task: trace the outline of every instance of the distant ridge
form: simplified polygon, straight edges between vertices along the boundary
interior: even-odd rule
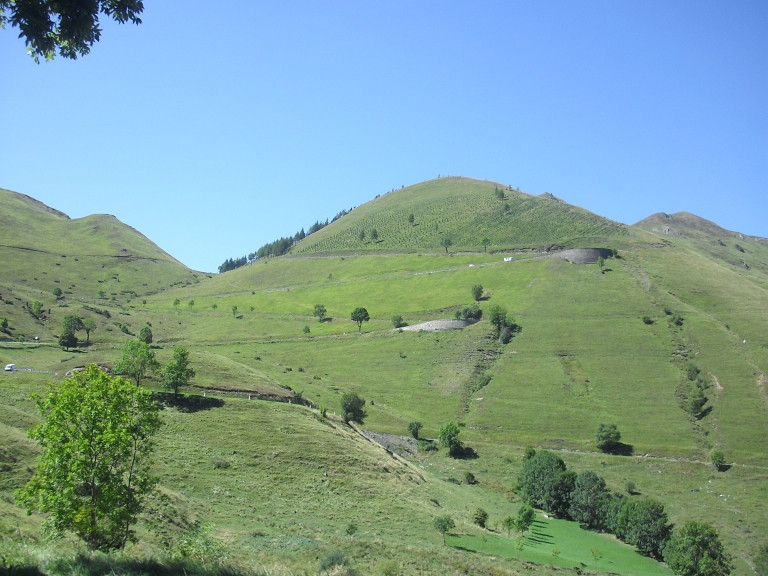
[[[727,230],[713,222],[686,211],[682,211],[671,214],[660,212],[647,217],[631,226],[648,230],[658,233],[674,235],[682,235],[696,233],[701,233],[715,237],[722,236],[731,236],[761,238],[734,231]]]

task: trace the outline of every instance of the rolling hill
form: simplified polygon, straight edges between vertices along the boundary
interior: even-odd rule
[[[673,523],[702,519],[716,526],[735,561],[735,574],[749,574],[768,519],[768,241],[727,231],[692,214],[654,215],[629,227],[547,196],[534,197],[492,182],[445,177],[376,197],[298,243],[288,256],[258,261],[224,274],[210,277],[190,271],[111,216],[73,220],[28,198],[12,193],[0,193],[2,257],[13,263],[0,272],[0,317],[9,318],[9,329],[0,336],[0,360],[38,371],[4,374],[0,388],[0,427],[9,441],[0,456],[6,479],[0,489],[0,535],[22,534],[27,542],[38,542],[39,517],[27,518],[8,495],[27,478],[37,449],[23,435],[37,419],[28,395],[78,364],[115,361],[124,342],[149,323],[159,361],[168,362],[174,344],[188,347],[197,374],[192,392],[206,396],[194,410],[166,409],[157,472],[162,486],[157,515],[143,524],[143,542],[131,553],[159,557],[195,521],[207,525],[235,567],[261,565],[268,574],[311,573],[326,554],[339,549],[361,573],[434,574],[471,573],[548,573],[547,566],[523,565],[519,560],[553,558],[550,545],[528,541],[531,556],[470,554],[443,545],[430,523],[436,514],[451,513],[457,521],[457,533],[480,539],[501,534],[500,520],[519,508],[513,489],[525,446],[558,450],[574,471],[597,470],[618,493],[631,481],[642,495],[662,500]],[[422,422],[422,436],[434,439],[445,422],[459,422],[462,438],[478,458],[454,461],[442,451],[396,457],[342,425],[336,416],[343,392],[357,392],[367,400],[365,430],[394,437],[406,436],[409,422]],[[623,573],[615,541],[578,541],[541,517],[541,530],[563,551],[562,568]],[[427,321],[451,319],[472,303],[471,287],[483,285],[482,319],[460,331],[393,330],[394,315],[415,328]],[[98,322],[90,346],[63,352],[54,340],[63,316],[74,312]],[[492,339],[487,314],[494,304],[508,310],[523,329],[505,346]],[[601,422],[617,423],[628,453],[608,456],[595,450],[595,431]],[[599,248],[614,256],[603,263],[575,264],[561,257],[563,248]],[[706,394],[705,409],[693,416],[686,408],[697,380]],[[480,530],[470,519],[477,506],[490,511],[492,532]],[[348,317],[356,306],[366,306],[372,318],[360,330]],[[731,468],[716,473],[710,464],[712,450],[723,450]],[[24,304],[36,299],[44,303],[44,318],[34,318]],[[256,399],[308,400],[316,409]],[[43,566],[41,548],[31,547],[27,557]],[[322,323],[311,314],[319,302],[328,309]],[[601,563],[588,553],[593,546],[607,552]],[[478,477],[477,486],[462,481],[467,471]],[[652,573],[661,568],[633,567],[634,573]]]

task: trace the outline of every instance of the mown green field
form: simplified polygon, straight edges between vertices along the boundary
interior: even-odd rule
[[[9,318],[9,329],[0,336],[0,364],[15,362],[23,371],[0,374],[0,467],[0,544],[43,568],[74,550],[73,543],[43,544],[38,533],[40,518],[27,516],[13,502],[12,492],[28,478],[37,453],[24,432],[38,420],[28,395],[85,362],[114,363],[123,344],[149,323],[160,363],[170,361],[173,345],[187,346],[197,375],[189,392],[199,398],[188,409],[166,408],[156,456],[161,492],[140,528],[141,542],[125,552],[131,557],[166,559],[195,520],[206,527],[223,560],[244,573],[315,574],[325,555],[338,549],[361,574],[549,574],[547,563],[601,573],[667,573],[664,568],[606,537],[542,518],[540,542],[530,539],[520,552],[499,528],[502,518],[518,511],[514,488],[525,446],[556,449],[574,471],[596,470],[619,493],[632,481],[639,495],[661,500],[675,525],[694,519],[714,524],[735,560],[735,574],[751,574],[751,561],[768,530],[768,404],[765,375],[768,371],[768,249],[764,242],[696,228],[689,236],[660,235],[648,229],[619,227],[549,198],[519,197],[507,190],[510,211],[526,210],[545,226],[548,205],[562,244],[615,248],[621,257],[608,259],[602,272],[596,264],[576,265],[537,251],[534,221],[514,220],[533,231],[517,245],[504,231],[503,218],[483,230],[476,220],[467,229],[488,231],[490,254],[467,238],[447,253],[432,235],[407,254],[408,213],[420,224],[435,216],[439,231],[463,224],[444,207],[463,193],[496,210],[492,182],[447,180],[442,199],[435,182],[385,195],[341,218],[287,257],[256,262],[220,276],[205,277],[166,260],[120,260],[108,269],[104,245],[77,238],[78,251],[26,260],[9,251],[12,262],[0,279],[0,317]],[[341,395],[351,390],[366,398],[365,430],[406,437],[408,422],[421,421],[423,437],[434,438],[445,422],[459,422],[462,439],[479,457],[456,461],[440,450],[400,459],[359,436],[338,420]],[[410,325],[450,318],[472,303],[471,286],[484,286],[483,320],[460,331],[397,331],[390,320],[398,314]],[[66,352],[55,344],[63,316],[73,313],[96,320],[91,345]],[[512,312],[522,330],[504,347],[493,340],[487,314],[493,304]],[[698,366],[709,399],[699,419],[684,410],[688,365]],[[628,456],[604,455],[594,447],[595,430],[603,421],[618,424]],[[359,227],[379,226],[382,243],[361,250],[333,242]],[[458,525],[444,547],[431,519],[450,513]],[[492,531],[482,531],[470,521],[476,507],[488,509]],[[723,450],[731,468],[716,473],[709,462],[712,449]],[[360,330],[348,316],[356,306],[366,306],[372,318]],[[316,408],[256,400],[260,396],[294,401],[299,395]],[[44,304],[44,316],[36,319],[24,306],[36,298]],[[328,317],[321,323],[312,314],[314,304],[324,304]],[[467,471],[477,476],[478,485],[465,485]],[[474,389],[479,374],[488,377],[485,387]],[[160,380],[154,375],[144,385],[157,389]],[[386,237],[399,238],[386,252]],[[58,284],[64,289],[61,299],[52,294]],[[581,218],[594,219],[593,230]]]

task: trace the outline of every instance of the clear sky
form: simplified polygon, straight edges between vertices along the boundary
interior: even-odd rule
[[[102,39],[85,58],[34,64],[13,27],[0,32],[0,187],[31,196],[75,218],[105,212],[132,226],[191,268],[214,273],[225,259],[239,257],[390,190],[443,175],[465,176],[507,183],[531,194],[546,193],[628,225],[657,212],[690,211],[740,233],[768,237],[768,1],[623,1],[290,0],[285,2],[237,0],[146,0],[140,27],[103,21]]]

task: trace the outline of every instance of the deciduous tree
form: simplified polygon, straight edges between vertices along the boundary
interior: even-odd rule
[[[195,371],[189,365],[189,352],[183,345],[174,347],[172,360],[163,368],[162,375],[163,386],[167,389],[172,390],[176,396],[178,393],[178,388],[188,386],[190,381],[195,375]]]
[[[462,455],[464,451],[464,447],[463,444],[459,438],[460,430],[457,424],[450,421],[439,429],[438,442],[449,451],[449,455],[455,458]]]
[[[90,333],[96,329],[95,321],[91,318],[82,318],[83,329],[86,331],[87,340],[86,338],[86,344],[90,344]]]
[[[596,444],[597,448],[604,452],[613,452],[620,444],[621,434],[616,425],[612,424],[601,423],[596,434]]]
[[[535,510],[530,505],[524,504],[519,510],[513,521],[513,527],[522,537],[532,525],[535,520]]]
[[[455,526],[455,522],[450,515],[437,516],[439,517],[434,518],[433,523],[434,526],[437,531],[440,532],[443,537],[443,542],[445,546],[445,535],[448,531],[452,530]]]
[[[322,304],[314,304],[313,315],[318,318],[318,321],[321,322],[326,318],[327,312],[326,307]]]
[[[689,521],[681,528],[672,534],[664,550],[664,559],[672,570],[679,576],[727,576],[732,570],[732,558],[725,550],[714,527],[704,522],[694,521]]]
[[[135,24],[141,24],[139,16],[143,10],[143,0],[92,0],[85,2],[64,2],[53,0],[0,0],[0,29],[8,23],[20,30],[19,36],[24,38],[29,53],[37,62],[42,56],[46,61],[54,58],[57,52],[63,57],[73,59],[88,54],[94,43],[100,40],[101,30],[99,19],[101,14],[121,23],[131,22]]]
[[[593,529],[602,528],[604,523],[602,513],[604,500],[607,492],[605,480],[592,471],[587,471],[576,475],[574,489],[571,495],[571,502],[569,512],[570,516],[584,526]]]
[[[49,514],[43,526],[49,535],[57,536],[67,531],[73,532],[91,548],[106,551],[123,548],[127,540],[134,536],[131,528],[142,509],[144,499],[156,483],[149,472],[154,436],[160,425],[158,411],[148,391],[134,387],[121,378],[109,376],[93,364],[57,385],[51,385],[45,397],[36,397],[36,405],[44,421],[29,431],[29,436],[40,444],[42,451],[37,468],[28,484],[15,495],[27,509]]]
[[[151,345],[153,341],[153,334],[151,329],[147,324],[141,328],[138,338],[141,342],[147,343],[145,344]]]
[[[355,393],[345,393],[342,397],[341,405],[342,411],[342,417],[346,424],[352,421],[356,422],[362,425],[364,420],[367,415],[364,409],[365,404],[365,400]]]
[[[121,358],[114,364],[114,369],[117,374],[125,375],[133,379],[138,387],[148,371],[158,369],[159,365],[154,352],[147,343],[137,340],[129,340],[124,346],[121,354]]]
[[[351,320],[357,323],[360,333],[361,327],[363,322],[369,322],[370,318],[369,314],[366,308],[362,307],[357,307],[352,311],[351,316]]]

